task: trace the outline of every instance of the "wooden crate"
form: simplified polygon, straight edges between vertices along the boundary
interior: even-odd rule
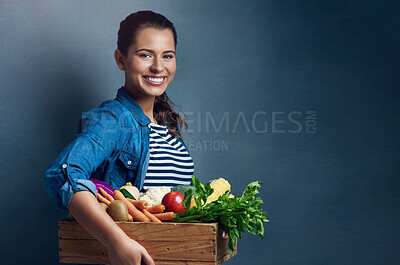
[[[227,250],[228,238],[218,226],[218,223],[203,223],[199,224],[181,223],[151,223],[129,222],[116,222],[126,234],[145,247],[148,252],[152,257],[157,265],[212,265],[221,264],[237,254],[236,247],[234,253],[230,254]],[[104,264],[109,264],[108,254],[106,249],[99,241],[94,238],[79,224],[76,221],[64,220],[59,222],[59,259],[60,263]]]

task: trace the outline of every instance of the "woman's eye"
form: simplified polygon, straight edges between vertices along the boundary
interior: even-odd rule
[[[151,55],[149,54],[140,54],[139,57],[144,58],[151,58]]]
[[[167,59],[171,59],[174,58],[173,55],[164,55],[163,58]]]

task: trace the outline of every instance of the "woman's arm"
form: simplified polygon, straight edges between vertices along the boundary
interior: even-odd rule
[[[117,143],[121,141],[122,136],[121,125],[119,119],[121,115],[117,110],[113,112],[109,110],[110,107],[103,106],[86,112],[79,121],[78,132],[74,140],[65,148],[62,151],[46,172],[43,179],[43,184],[50,195],[60,208],[64,209],[68,209],[70,201],[74,193],[85,190],[90,191],[95,195],[96,193],[96,187],[89,179],[95,171],[105,164],[117,147]]]
[[[73,195],[68,208],[69,211],[74,217],[86,230],[103,244],[108,251],[108,255],[112,265],[126,264],[127,265],[139,265],[143,264],[150,265],[154,265],[154,262],[145,249],[138,243],[134,240],[128,237],[123,231],[100,206],[93,194],[88,191],[78,191]]]
[[[94,194],[96,193],[95,185],[88,179],[96,169],[110,157],[121,135],[119,119],[120,114],[112,112],[105,107],[90,110],[81,117],[79,125],[78,134],[74,141],[66,148],[64,149],[45,174],[43,181],[52,198],[56,201],[60,208],[67,208],[74,217],[86,230],[103,244],[107,249],[111,264],[115,265],[124,264],[141,265],[141,262],[148,265],[154,265],[153,261],[145,249],[133,239],[129,238],[100,206]]]

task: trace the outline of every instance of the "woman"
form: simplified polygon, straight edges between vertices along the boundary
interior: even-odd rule
[[[80,224],[107,248],[111,264],[154,264],[153,260],[144,248],[134,240],[128,237],[101,208],[95,196],[95,186],[88,178],[98,178],[110,184],[116,190],[130,180],[139,190],[152,186],[171,186],[179,184],[189,184],[193,173],[193,162],[180,136],[179,129],[186,124],[182,117],[172,109],[165,91],[173,79],[176,71],[175,51],[177,39],[175,28],[171,22],[162,15],[149,11],[141,11],[130,15],[121,23],[118,35],[118,47],[115,51],[114,56],[118,67],[125,72],[125,85],[118,90],[116,99],[103,102],[99,107],[84,114],[79,124],[77,137],[58,157],[44,176],[44,185],[59,206],[68,210]]]

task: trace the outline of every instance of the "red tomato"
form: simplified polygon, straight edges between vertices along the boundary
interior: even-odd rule
[[[162,203],[165,207],[165,211],[179,212],[184,212],[186,211],[183,206],[182,204],[184,197],[184,195],[178,192],[170,192],[166,194],[165,195],[162,200]]]

